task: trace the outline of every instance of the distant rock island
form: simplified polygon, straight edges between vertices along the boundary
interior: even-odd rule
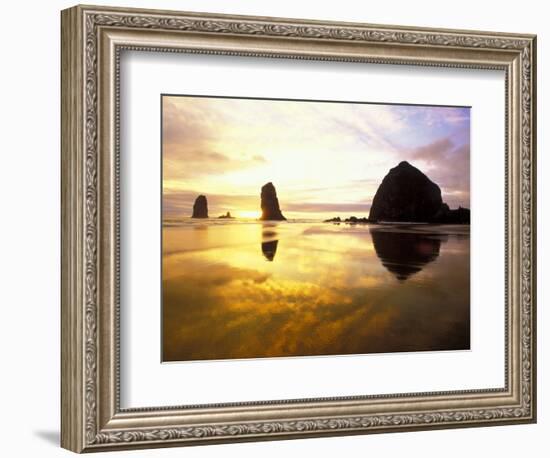
[[[406,161],[402,161],[395,167],[391,169],[380,184],[374,197],[368,218],[359,218],[352,216],[343,220],[339,217],[334,218],[324,221],[336,223],[343,222],[355,224],[360,223],[397,222],[452,224],[470,224],[470,210],[462,207],[452,210],[442,200],[440,187],[429,179],[426,175]]]
[[[261,187],[261,206],[262,214],[259,220],[279,220],[283,221],[286,220],[282,213],[280,209],[279,203],[274,185],[270,182]]]
[[[234,218],[229,211],[227,213],[219,216],[218,218],[221,219],[234,219]]]
[[[325,220],[323,221],[326,222],[340,223],[342,222],[354,224],[360,223],[365,224],[363,223],[368,223],[375,222],[368,218],[364,217],[359,218],[355,216],[351,216],[351,217],[343,219],[343,220],[339,217],[337,217]]]
[[[202,195],[199,195],[196,199],[194,203],[193,208],[192,218],[208,218],[208,206],[206,196]]]

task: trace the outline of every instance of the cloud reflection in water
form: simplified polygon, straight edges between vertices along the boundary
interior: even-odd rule
[[[283,223],[267,228],[260,223],[208,225],[198,232],[187,225],[163,228],[163,361],[377,353],[383,352],[468,349],[470,344],[469,273],[469,235],[466,228],[376,228],[327,225],[312,223]]]

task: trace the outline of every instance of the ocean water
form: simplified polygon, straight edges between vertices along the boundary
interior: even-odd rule
[[[283,222],[262,222],[251,220],[183,220],[166,221],[163,226],[163,281],[162,285],[163,361],[176,361],[357,354],[418,351],[463,350],[470,348],[470,243],[469,226],[447,226],[403,224],[363,225],[336,224],[302,220]]]

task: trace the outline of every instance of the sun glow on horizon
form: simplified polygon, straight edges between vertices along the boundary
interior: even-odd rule
[[[258,219],[261,217],[261,211],[257,210],[239,210],[235,212],[235,216],[239,218],[243,218]]]

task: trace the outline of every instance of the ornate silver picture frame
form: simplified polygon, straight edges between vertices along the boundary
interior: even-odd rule
[[[79,452],[261,440],[526,423],[536,422],[536,180],[536,36],[528,35],[405,27],[86,6],[78,6],[62,11],[62,113],[62,328],[61,446]],[[120,254],[119,250],[120,104],[120,56],[126,49],[138,52],[186,53],[440,67],[503,71],[505,75],[505,191],[506,218],[503,223],[505,270],[504,387],[472,390],[353,396],[343,392],[337,397],[297,399],[129,409],[121,407],[120,358]]]

